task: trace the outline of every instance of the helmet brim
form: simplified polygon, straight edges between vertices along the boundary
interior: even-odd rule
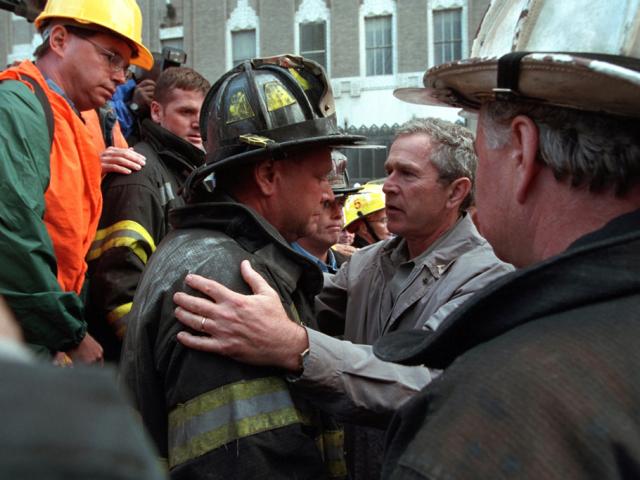
[[[220,159],[207,164],[208,170],[214,171],[229,165],[239,165],[251,163],[255,161],[266,154],[277,151],[285,152],[294,149],[305,147],[323,146],[340,148],[344,146],[357,147],[360,142],[365,149],[367,145],[363,143],[367,138],[359,135],[327,135],[303,139],[299,139],[279,142],[270,148],[256,148]]]
[[[627,57],[612,58],[607,60],[597,60],[575,53],[529,53],[522,58],[518,84],[518,92],[510,98],[537,102],[562,107],[634,117],[640,116],[640,60]],[[478,110],[482,103],[499,99],[501,94],[497,90],[498,58],[472,58],[465,60],[441,65],[428,70],[424,77],[425,88],[396,89],[393,96],[407,102],[428,105],[457,107],[473,111]]]

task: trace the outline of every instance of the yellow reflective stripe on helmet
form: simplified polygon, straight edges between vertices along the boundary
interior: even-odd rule
[[[241,90],[233,94],[230,100],[227,115],[226,124],[234,123],[248,118],[252,118],[256,115],[251,107],[245,92]]]
[[[155,251],[156,247],[154,240],[144,227],[135,221],[125,220],[116,223],[104,229],[98,230],[86,259],[90,261],[99,257],[106,251],[112,248],[119,247],[126,247],[132,250],[141,260],[146,265],[148,258],[147,249],[151,252]],[[148,246],[146,249],[145,244]]]
[[[310,85],[308,81],[294,68],[289,68],[288,70],[296,80],[301,87],[305,90],[309,90],[310,89]]]
[[[262,432],[297,423],[303,423],[302,417],[294,406],[286,382],[278,377],[267,377],[226,385],[205,393],[184,404],[179,405],[169,413],[168,430],[169,466],[173,467],[214,450],[230,442]]]
[[[119,338],[123,338],[126,331],[126,324],[121,320],[125,315],[129,313],[132,307],[132,302],[130,302],[119,306],[114,309],[107,314],[107,320],[110,325],[115,328],[116,334]]]
[[[296,103],[297,103],[295,99],[287,89],[278,81],[272,81],[264,84],[264,89],[268,112],[274,111]]]

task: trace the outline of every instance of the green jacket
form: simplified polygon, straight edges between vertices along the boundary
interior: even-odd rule
[[[27,86],[17,81],[1,81],[0,87],[0,255],[2,267],[0,271],[0,292],[6,299],[21,325],[27,342],[38,345],[36,349],[43,353],[49,351],[65,351],[77,346],[86,333],[82,300],[74,292],[62,292],[56,277],[57,267],[52,243],[43,220],[45,205],[44,195],[49,183],[50,170],[49,165],[50,146],[48,129],[41,104]]]

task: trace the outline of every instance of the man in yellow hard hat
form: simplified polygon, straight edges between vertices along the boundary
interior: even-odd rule
[[[310,227],[311,233],[299,239],[291,244],[293,249],[312,260],[324,273],[335,273],[338,269],[349,257],[331,248],[337,243],[343,224],[343,208],[346,200],[352,195],[359,191],[361,187],[356,187],[350,184],[347,172],[347,158],[341,151],[335,150],[332,153],[333,170],[329,176],[329,180],[335,198],[331,200],[325,200],[318,216],[313,218]]]
[[[35,52],[36,62],[25,61],[0,73],[0,197],[0,249],[3,267],[0,277],[0,290],[22,324],[26,340],[45,356],[65,351],[72,359],[88,363],[102,360],[102,348],[87,332],[82,295],[86,270],[85,257],[96,231],[102,205],[100,188],[101,166],[98,151],[80,113],[103,105],[125,79],[125,73],[130,63],[150,68],[153,62],[151,54],[141,43],[141,13],[135,0],[116,0],[105,2],[86,0],[50,0],[34,23],[44,40]]]
[[[387,227],[387,218],[385,208],[385,195],[382,189],[382,185],[370,183],[364,185],[361,191],[351,196],[346,200],[344,208],[345,224],[345,228],[350,232],[355,234],[354,240],[352,245],[357,248],[361,248],[376,242],[388,239],[391,235]]]

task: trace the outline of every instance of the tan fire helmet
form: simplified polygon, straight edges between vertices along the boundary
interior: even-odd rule
[[[328,176],[328,180],[335,197],[343,197],[360,191],[363,187],[351,185],[347,170],[347,156],[339,150],[333,149],[331,153],[332,165],[332,170]]]
[[[476,111],[483,102],[494,100],[521,99],[556,106],[634,117],[640,116],[640,7],[640,0],[616,0],[615,8],[609,0],[586,0],[579,2],[547,0],[494,0],[485,16],[472,49],[472,58],[444,64],[429,69],[424,76],[424,88],[397,89],[393,94],[399,99],[412,103],[458,107]]]

